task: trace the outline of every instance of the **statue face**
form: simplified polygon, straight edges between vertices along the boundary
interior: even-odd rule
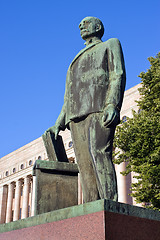
[[[88,38],[94,36],[96,36],[97,28],[97,26],[96,26],[94,18],[90,17],[87,17],[85,18],[81,21],[79,25],[80,31],[80,32],[82,39],[86,40]]]

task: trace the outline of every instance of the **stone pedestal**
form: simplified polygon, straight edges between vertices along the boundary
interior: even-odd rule
[[[104,199],[76,206],[41,214],[37,216],[5,224],[0,225],[0,240],[22,240],[35,240],[39,239],[44,240],[48,240],[52,239],[57,240],[118,240],[160,240],[160,212],[146,209],[125,204],[119,203]]]
[[[35,211],[35,215],[51,211],[68,207],[73,206],[78,204],[78,171],[77,164],[62,162],[37,160],[34,166],[33,175],[36,176],[35,193],[35,205],[34,207]]]

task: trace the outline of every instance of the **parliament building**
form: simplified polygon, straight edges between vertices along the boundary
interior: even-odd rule
[[[16,150],[1,158],[0,161],[0,223],[6,223],[20,219],[26,218],[34,215],[35,189],[35,176],[32,175],[33,166],[36,160],[44,160],[48,161],[46,150],[41,136],[39,138]],[[115,165],[116,172],[117,176],[118,188],[118,201],[121,202],[133,205],[136,205],[135,200],[129,195],[130,191],[131,183],[135,181],[133,177],[134,174],[130,174],[127,176],[123,176],[119,173],[125,169],[125,162],[119,165]],[[121,111],[121,119],[126,122],[126,117],[132,117],[132,109],[138,112],[138,107],[135,102],[140,97],[138,89],[141,85],[139,84],[125,91],[123,103]],[[60,133],[63,139],[68,159],[72,163],[76,162],[70,131],[66,130]],[[78,204],[83,203],[83,196],[81,188],[80,181],[78,181]]]

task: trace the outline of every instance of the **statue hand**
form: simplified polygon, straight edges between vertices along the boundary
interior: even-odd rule
[[[57,140],[57,137],[59,133],[60,129],[60,125],[56,124],[55,124],[54,128],[55,140]]]
[[[62,113],[61,113],[56,121],[55,125],[54,126],[49,128],[49,129],[46,130],[45,134],[48,132],[50,132],[54,134],[55,140],[57,140],[57,136],[58,136],[60,130],[64,131],[66,127],[65,124],[65,115],[62,110]]]
[[[47,133],[48,132],[53,133],[55,137],[56,140],[58,135],[58,134],[60,130],[59,128],[61,127],[55,125],[55,126],[48,128],[45,132],[46,135]]]
[[[119,115],[118,111],[114,105],[110,104],[105,108],[103,117],[102,118],[103,123],[104,127],[108,127],[112,124],[114,123],[114,125],[117,125],[118,121],[118,117]]]

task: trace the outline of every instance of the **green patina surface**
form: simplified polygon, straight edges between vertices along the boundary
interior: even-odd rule
[[[49,161],[37,160],[35,163],[33,170],[34,172],[36,168],[37,169],[46,169],[53,170],[71,172],[78,172],[78,169],[77,164],[75,164],[63,162]]]
[[[68,162],[68,159],[65,151],[65,147],[64,146],[62,137],[59,134],[56,140],[54,134],[49,132],[45,132],[42,136],[42,137],[46,150],[49,161],[67,162]]]
[[[36,178],[35,191],[35,210],[34,214],[36,215],[52,211],[69,207],[74,206],[78,204],[78,171],[77,164],[71,163],[62,162],[54,161],[47,161],[37,160],[34,165],[33,174]]]
[[[58,140],[58,134],[60,130],[70,129],[77,162],[79,168],[83,193],[83,198],[84,202],[88,202],[106,198],[113,200],[117,200],[118,197],[116,176],[114,166],[112,162],[112,144],[116,125],[120,122],[120,111],[122,103],[126,80],[125,67],[121,45],[118,39],[112,38],[103,43],[101,39],[104,32],[104,28],[103,24],[98,18],[92,17],[86,17],[79,23],[80,34],[85,43],[86,47],[77,54],[71,63],[67,72],[64,102],[61,112],[54,126],[48,129],[45,133],[43,138],[49,151],[50,159],[59,159],[55,156],[56,148],[53,149],[51,145],[46,141],[48,133],[53,134],[55,140]],[[88,127],[82,135],[84,122],[84,125],[88,124]],[[79,134],[83,137],[80,139]],[[97,116],[95,119],[95,113]]]
[[[76,206],[63,209],[50,212],[38,215],[39,216],[32,217],[25,219],[5,224],[1,224],[0,227],[0,233],[29,227],[38,225],[52,222],[66,219],[70,218],[89,214],[101,211],[106,211],[111,212],[118,213],[131,216],[143,218],[160,221],[160,212],[158,211],[151,210],[138,207],[125,204],[116,202],[110,200],[102,199],[104,200],[99,200],[81,205]]]

